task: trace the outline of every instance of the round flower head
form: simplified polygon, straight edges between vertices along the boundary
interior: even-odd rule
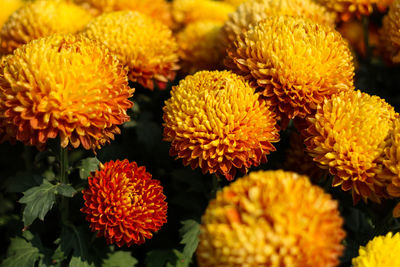
[[[361,16],[366,16],[370,15],[373,11],[375,6],[379,11],[384,12],[389,5],[394,1],[392,0],[318,0],[316,1],[325,6],[330,10],[336,12],[341,20],[346,21],[355,16],[359,18]]]
[[[1,9],[0,16],[0,27],[1,27],[11,14],[16,10],[21,7],[24,3],[22,0],[0,0],[0,5]]]
[[[389,62],[400,63],[400,0],[395,0],[391,6],[387,15],[383,19],[382,23],[382,27],[380,31],[380,43],[379,47],[385,60]]]
[[[149,16],[153,18],[161,21],[167,25],[172,27],[172,19],[169,2],[162,0],[75,0],[75,2],[81,5],[90,11],[93,15],[97,16],[103,13],[126,10],[137,11],[141,13]]]
[[[392,107],[379,97],[366,94],[359,91],[350,91],[341,93],[326,101],[317,108],[315,118],[310,118],[311,126],[306,130],[307,138],[305,142],[308,151],[315,161],[325,168],[329,168],[330,173],[334,175],[333,186],[341,186],[344,191],[351,190],[355,203],[362,197],[365,201],[369,198],[378,203],[381,197],[386,197],[385,185],[380,178],[384,168],[382,161],[384,150],[388,145],[388,137],[393,127],[393,122],[397,115]]]
[[[165,140],[172,142],[170,155],[183,159],[184,166],[189,165],[193,168],[200,167],[204,173],[215,173],[223,175],[229,180],[233,179],[237,170],[244,172],[252,165],[258,166],[261,162],[266,162],[266,154],[276,149],[271,143],[279,141],[279,136],[274,113],[268,109],[264,102],[258,100],[259,96],[242,77],[227,71],[201,71],[192,76],[188,76],[172,89],[170,98],[163,109],[164,129]]]
[[[86,10],[74,4],[65,1],[51,0],[39,0],[31,2],[14,12],[4,24],[0,32],[0,53],[6,54],[11,52],[18,47],[31,41],[32,40],[58,33],[74,33],[82,29],[84,26],[92,17]]]
[[[84,207],[80,210],[86,214],[86,220],[90,222],[90,227],[93,231],[97,231],[97,237],[105,236],[108,244],[114,243],[120,247],[124,245],[140,244],[144,243],[146,239],[152,238],[153,232],[157,232],[167,220],[167,204],[163,192],[163,188],[158,180],[153,179],[150,173],[146,172],[145,167],[138,167],[135,161],[131,163],[127,160],[117,161],[106,162],[100,169],[94,173],[88,178],[89,188],[82,191],[85,202]]]
[[[337,266],[339,262],[338,257],[342,254],[343,248],[341,241],[345,238],[345,233],[342,228],[343,221],[339,214],[337,202],[333,199],[320,188],[311,184],[306,176],[301,176],[295,173],[278,170],[253,172],[225,187],[217,193],[216,199],[211,201],[202,218],[197,255],[197,259],[199,267],[228,266],[282,266],[305,267],[322,267]]]
[[[121,131],[117,126],[129,120],[126,110],[132,107],[132,103],[127,99],[132,96],[134,90],[128,87],[127,75],[126,71],[116,58],[109,53],[106,48],[93,41],[86,38],[69,35],[54,35],[33,41],[17,49],[3,60],[0,69],[0,140],[10,137],[23,142],[27,145],[34,145],[38,147],[43,147],[49,138],[60,137],[62,148],[70,145],[75,148],[81,145],[86,149],[94,149],[99,148]]]
[[[199,21],[187,25],[182,31],[177,34],[177,41],[179,48],[179,52],[178,52],[181,62],[182,70],[188,73],[193,73],[199,70],[212,70],[220,67],[221,57],[218,48],[219,33],[222,25],[221,23],[210,21]]]
[[[165,88],[167,81],[175,78],[175,72],[178,68],[177,64],[178,58],[177,51],[178,47],[170,29],[162,23],[138,12],[126,11],[118,11],[104,14],[96,18],[87,24],[82,33],[83,35],[100,42],[109,48],[111,52],[115,54],[122,63],[129,67],[129,71],[128,76],[131,81],[137,82],[147,88],[153,89],[155,81],[161,89]]]
[[[317,24],[309,20],[285,16],[276,16],[265,19],[242,35],[238,37],[235,43],[235,47],[228,49],[229,58],[226,63],[233,70],[249,79],[253,85],[259,86],[262,93],[271,104],[290,119],[298,116],[302,118],[312,113],[323,100],[338,92],[353,89],[354,68],[351,53],[346,42],[341,35],[329,26]]]
[[[227,3],[210,0],[173,0],[172,5],[172,14],[174,19],[177,24],[181,27],[193,22],[205,20],[218,22],[223,23],[228,19],[228,14],[234,11],[234,7]]]
[[[385,236],[376,236],[373,240],[369,241],[365,247],[361,246],[359,249],[359,256],[352,259],[352,265],[355,267],[389,267],[400,266],[400,236],[399,232],[394,235],[390,232]]]
[[[315,3],[311,0],[248,0],[238,7],[236,11],[230,14],[228,19],[225,23],[221,32],[221,45],[224,48],[233,46],[237,36],[247,31],[250,27],[258,22],[271,16],[286,15],[296,17],[304,17],[319,23],[329,25],[333,27],[335,19],[334,13],[327,12],[325,8]]]
[[[231,5],[236,7],[245,2],[249,0],[222,0],[225,2],[231,4]]]

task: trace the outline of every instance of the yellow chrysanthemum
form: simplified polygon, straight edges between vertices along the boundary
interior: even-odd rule
[[[342,254],[343,248],[341,241],[345,238],[345,233],[342,228],[343,221],[337,208],[339,204],[320,188],[311,184],[306,176],[302,176],[295,173],[278,170],[253,172],[225,187],[217,193],[216,199],[211,201],[202,218],[199,245],[197,251],[197,262],[200,267],[227,266],[281,266],[304,267],[324,267],[337,266],[339,262],[338,257]]]
[[[224,0],[222,1],[230,4],[231,4],[231,5],[236,7],[243,3],[247,1],[250,1],[248,0]]]
[[[238,7],[236,11],[230,14],[228,19],[225,23],[221,32],[221,44],[225,50],[225,48],[233,46],[237,36],[247,31],[250,27],[258,22],[271,16],[285,15],[297,17],[304,17],[319,23],[334,26],[335,17],[334,13],[329,12],[323,7],[310,0],[248,0]]]
[[[334,175],[333,186],[341,186],[344,191],[351,190],[355,203],[362,197],[365,201],[369,198],[378,203],[382,197],[386,197],[385,184],[380,178],[384,168],[382,161],[385,149],[388,145],[388,137],[393,127],[394,120],[397,116],[393,108],[381,98],[356,91],[341,92],[329,100],[325,100],[323,104],[318,106],[315,117],[309,119],[311,125],[306,131],[308,136],[305,142],[308,151],[321,166],[329,169],[330,173]]]
[[[58,33],[74,33],[82,29],[87,22],[93,17],[84,9],[72,3],[69,3],[65,1],[51,0],[39,0],[27,4],[12,14],[4,24],[0,32],[0,53],[6,54],[11,52],[18,47],[31,41],[32,40]]]
[[[88,23],[82,33],[83,35],[102,43],[110,49],[118,58],[122,63],[129,67],[129,71],[128,76],[130,80],[138,82],[147,88],[153,89],[155,81],[161,89],[165,88],[167,82],[174,79],[175,73],[178,68],[177,62],[178,58],[177,50],[178,46],[174,38],[170,29],[162,23],[138,12],[126,11],[119,11],[104,14],[94,19]]]
[[[221,65],[222,58],[218,48],[219,35],[222,24],[217,22],[209,21],[200,21],[191,23],[185,27],[182,31],[177,34],[177,41],[179,48],[178,54],[181,60],[181,67],[184,72],[192,74],[199,70],[211,70],[218,69]]]
[[[97,16],[103,13],[126,10],[137,11],[151,17],[159,20],[163,22],[168,26],[172,26],[172,18],[171,14],[170,5],[167,1],[163,0],[73,0],[77,3],[81,5],[90,11],[93,15]]]
[[[237,170],[244,172],[252,165],[258,166],[261,162],[266,162],[266,155],[275,150],[271,143],[279,141],[279,136],[274,113],[268,109],[265,103],[258,100],[259,96],[242,77],[227,71],[201,71],[192,76],[188,76],[172,89],[170,99],[165,102],[164,113],[164,140],[172,142],[170,155],[182,158],[185,166],[189,165],[193,168],[200,167],[204,173],[215,173],[223,175],[229,180],[233,179]]]
[[[117,126],[129,120],[126,110],[132,107],[132,103],[127,99],[132,96],[134,90],[129,88],[126,71],[116,58],[109,53],[106,48],[95,42],[86,38],[69,35],[52,35],[52,36],[35,40],[15,50],[13,54],[6,57],[2,61],[0,69],[0,140],[15,139],[40,148],[44,146],[48,139],[60,137],[62,147],[71,146],[76,148],[81,145],[86,149],[95,149],[110,141],[120,131]]]
[[[394,235],[390,232],[385,236],[376,236],[373,240],[369,241],[365,247],[361,246],[359,249],[359,256],[352,259],[352,265],[355,267],[389,267],[400,266],[400,236],[399,232]]]
[[[341,35],[329,26],[317,24],[309,20],[297,17],[276,16],[267,18],[237,38],[234,47],[227,50],[229,58],[225,63],[235,71],[250,80],[252,85],[257,85],[268,101],[282,113],[290,119],[298,116],[303,118],[314,110],[326,98],[341,91],[351,90],[354,88],[353,84],[354,68],[351,53],[346,42]]]
[[[400,63],[400,0],[395,0],[391,6],[387,15],[383,19],[382,23],[382,27],[380,30],[380,43],[379,47],[382,54],[385,60],[389,62]]]
[[[24,3],[22,0],[0,0],[0,10],[1,8],[0,15],[0,27],[1,27],[11,14],[16,10],[21,7]]]
[[[387,8],[394,0],[318,0],[316,1],[325,6],[329,9],[337,13],[339,18],[343,21],[347,21],[353,17],[367,16],[371,14],[375,8],[383,13]]]
[[[228,19],[228,14],[234,11],[234,7],[227,3],[210,0],[174,0],[172,3],[172,14],[173,18],[178,25],[178,28],[197,21],[206,20],[218,22],[223,23]]]

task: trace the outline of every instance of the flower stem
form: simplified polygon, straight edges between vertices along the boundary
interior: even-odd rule
[[[68,158],[68,152],[67,148],[62,148],[61,146],[60,155],[60,166],[61,164],[60,182],[64,184],[68,184],[69,183],[68,176],[68,170],[69,168],[68,163],[69,165]],[[68,213],[69,205],[68,201],[66,197],[62,197],[61,200],[60,208],[62,220],[63,224],[68,222]]]
[[[369,45],[369,17],[367,16],[363,16],[362,19],[363,29],[364,41],[366,62],[369,63],[370,63],[371,57],[371,49]]]

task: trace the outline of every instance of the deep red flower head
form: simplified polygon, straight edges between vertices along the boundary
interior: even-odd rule
[[[80,210],[87,214],[86,218],[90,223],[90,228],[94,231],[98,231],[98,237],[103,236],[106,238],[108,244],[115,243],[120,247],[125,244],[130,247],[133,243],[140,244],[144,243],[146,238],[151,238],[154,232],[158,231],[167,220],[167,204],[163,192],[163,188],[158,180],[152,179],[151,174],[147,172],[144,166],[138,167],[135,161],[130,163],[128,160],[118,161],[109,161],[103,165],[100,170],[95,172],[88,178],[89,188],[83,191],[83,197],[85,201],[85,206]]]

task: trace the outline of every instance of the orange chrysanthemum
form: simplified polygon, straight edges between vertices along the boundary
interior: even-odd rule
[[[229,180],[233,179],[237,170],[244,172],[252,165],[256,166],[266,161],[266,154],[276,149],[271,143],[279,140],[275,114],[267,107],[265,103],[258,100],[259,96],[242,77],[227,71],[201,71],[192,76],[188,76],[172,89],[170,99],[166,101],[164,109],[164,139],[173,143],[169,155],[181,157],[185,166],[189,165],[193,168],[200,167],[204,173],[217,173],[223,175]]]
[[[368,198],[378,203],[382,197],[386,197],[385,184],[381,178],[384,168],[382,161],[385,149],[388,145],[388,137],[393,127],[393,121],[397,116],[393,108],[379,97],[366,94],[359,91],[341,92],[329,100],[325,100],[323,104],[318,106],[315,117],[309,119],[311,126],[306,130],[307,138],[305,142],[308,151],[321,166],[329,169],[330,173],[334,175],[333,186],[340,186],[344,191],[351,190],[355,203],[362,197],[365,202]]]
[[[375,8],[380,12],[384,12],[387,8],[394,0],[318,0],[316,1],[325,6],[329,9],[337,13],[339,18],[343,21],[347,21],[351,19],[351,18],[355,16],[359,18],[361,16],[367,16],[371,14]]]
[[[297,17],[303,17],[322,24],[334,26],[335,18],[334,13],[329,12],[323,7],[310,0],[248,0],[238,7],[237,10],[229,15],[229,19],[225,23],[221,32],[221,45],[224,50],[233,46],[237,36],[245,32],[258,22],[271,16],[287,15]]]
[[[259,86],[262,93],[269,103],[290,119],[298,116],[302,118],[312,113],[320,103],[332,95],[341,91],[351,90],[354,88],[353,84],[354,68],[351,53],[346,42],[341,35],[329,26],[317,24],[307,19],[284,16],[269,17],[262,21],[242,35],[238,37],[235,43],[235,47],[228,49],[229,60],[225,63],[235,71],[251,81],[251,84]]]
[[[0,28],[4,24],[10,15],[16,10],[21,7],[24,3],[22,0],[0,0],[0,5],[1,9],[0,14]]]
[[[39,0],[27,4],[12,14],[2,27],[0,33],[0,53],[6,54],[11,52],[18,47],[31,41],[32,40],[58,33],[74,33],[82,29],[84,26],[92,17],[86,10],[72,3],[56,0]]]
[[[391,6],[387,15],[383,19],[382,23],[382,27],[379,32],[380,40],[379,48],[385,60],[389,63],[393,62],[394,63],[400,63],[400,0],[395,0]]]
[[[172,5],[172,12],[173,18],[178,26],[178,27],[182,27],[186,25],[197,21],[201,21],[205,20],[218,22],[223,23],[228,19],[228,14],[234,11],[234,7],[227,3],[210,0],[173,0]]]
[[[239,179],[217,193],[216,199],[212,200],[203,215],[197,253],[197,262],[200,267],[227,266],[282,266],[305,267],[324,267],[337,266],[344,247],[341,243],[345,236],[342,226],[343,222],[338,210],[338,203],[320,188],[311,184],[306,176],[301,176],[295,173],[280,171],[266,171],[252,172],[247,176]]]
[[[14,138],[28,145],[43,147],[48,139],[60,136],[62,148],[70,145],[75,148],[81,145],[86,149],[94,149],[99,148],[121,131],[117,126],[129,120],[126,110],[132,107],[132,103],[127,99],[132,96],[134,90],[128,87],[127,72],[115,57],[108,52],[106,48],[95,42],[86,38],[69,35],[54,35],[36,40],[15,50],[13,54],[6,57],[2,61],[0,69],[0,140]]]
[[[90,11],[93,15],[97,16],[101,14],[116,11],[120,11],[127,10],[136,11],[149,16],[155,19],[159,20],[163,22],[168,26],[172,26],[172,18],[171,14],[170,5],[167,1],[163,0],[73,0],[77,3],[81,5]]]
[[[138,167],[135,161],[131,163],[127,160],[119,161],[109,161],[103,165],[100,170],[94,173],[88,178],[89,188],[82,191],[85,202],[84,207],[80,210],[87,215],[86,219],[90,224],[92,231],[98,231],[97,237],[105,236],[108,244],[116,243],[120,248],[123,245],[141,244],[147,239],[152,238],[153,232],[157,232],[163,224],[167,222],[167,204],[163,192],[163,188],[158,180],[153,179],[150,173],[146,172],[145,167]]]
[[[217,22],[209,21],[199,21],[187,25],[182,31],[177,34],[177,41],[179,48],[178,54],[181,60],[182,71],[192,74],[200,70],[214,70],[220,68],[222,59],[221,55],[219,52],[218,45],[219,35],[222,24]]]
[[[154,86],[155,81],[161,89],[165,88],[167,82],[174,79],[175,73],[178,68],[177,62],[178,58],[177,50],[178,46],[174,38],[170,29],[162,23],[138,12],[126,11],[120,11],[103,14],[91,21],[83,30],[82,35],[89,37],[91,39],[99,41],[109,48],[118,58],[122,63],[129,67],[129,71],[128,76],[130,80],[135,81],[152,90]]]

